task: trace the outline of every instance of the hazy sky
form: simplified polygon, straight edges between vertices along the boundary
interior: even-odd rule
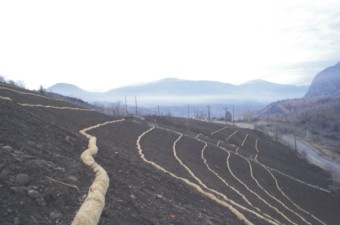
[[[56,1],[42,0],[18,1],[0,1],[0,74],[9,79],[25,81],[28,88],[36,89],[42,84],[45,88],[58,82],[72,83],[87,90],[103,90],[135,83],[146,82],[169,77],[197,80],[214,80],[236,84],[255,79],[263,79],[279,83],[305,84],[310,82],[317,72],[340,61],[340,0],[246,0],[228,1],[174,0],[168,1],[156,0],[86,1],[60,0]]]

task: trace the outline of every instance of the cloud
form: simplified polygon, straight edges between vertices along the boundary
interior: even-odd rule
[[[340,61],[340,60],[325,60],[309,61],[294,63],[287,64],[283,64],[270,68],[270,75],[265,76],[262,78],[271,81],[275,81],[281,83],[295,84],[302,85],[306,85],[310,84],[316,75],[320,72],[326,68],[334,65]]]
[[[307,82],[322,65],[328,66],[326,62],[335,62],[340,60],[340,4],[338,0],[276,0],[204,1],[176,0],[168,2],[147,0],[143,1],[103,1],[92,3],[84,1],[62,1],[53,2],[32,0],[28,2],[6,1],[0,3],[0,28],[2,32],[0,39],[0,73],[25,81],[36,89],[41,84],[49,86],[57,82],[66,82],[75,83],[86,89],[108,89],[133,83],[160,79],[166,77],[175,77],[189,79],[217,80],[232,83],[241,83],[253,79],[267,77],[276,82]],[[78,76],[83,76],[83,81],[78,80]]]
[[[327,2],[327,1],[322,4],[316,4],[312,0],[311,4],[306,4],[291,8],[287,15],[295,20],[291,22],[288,28],[284,30],[284,35],[289,38],[291,38],[292,43],[296,44],[296,47],[304,48],[307,51],[315,52],[315,53],[327,51],[333,47],[332,51],[336,51],[339,49],[334,49],[340,46],[339,38],[340,30],[340,3],[333,1]]]

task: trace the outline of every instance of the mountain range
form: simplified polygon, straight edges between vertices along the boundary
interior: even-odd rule
[[[107,92],[97,93],[99,92],[88,92],[72,84],[60,83],[54,85],[48,88],[48,91],[81,99],[90,102],[110,102],[123,101],[124,97],[131,98],[137,97],[142,104],[161,104],[165,105],[182,104],[198,104],[230,102],[234,102],[255,101],[263,104],[282,99],[296,98],[304,96],[309,86],[284,85],[273,83],[262,80],[254,80],[240,85],[236,85],[213,81],[199,81],[185,80],[173,78],[167,78],[141,85],[129,86],[113,89]]]
[[[291,116],[295,114],[301,114],[301,112],[311,112],[315,113],[317,111],[322,115],[326,114],[325,112],[333,111],[335,115],[339,118],[340,101],[340,62],[335,65],[327,68],[317,74],[313,80],[307,92],[303,98],[296,99],[290,100],[281,100],[270,104],[261,111],[259,115],[266,116],[273,116],[282,115]],[[335,121],[333,120],[328,122],[331,123]],[[339,124],[340,126],[340,119]]]
[[[326,146],[333,146],[332,150],[328,151],[329,148],[322,147],[320,151],[326,152],[327,155],[331,155],[331,159],[336,157],[340,160],[339,142],[340,138],[340,70],[340,62],[335,65],[325,69],[316,75],[304,98],[277,101],[270,104],[258,113],[258,118],[280,122],[286,126],[294,127],[294,132],[301,132],[301,138],[305,138],[306,133],[310,132],[309,136],[312,137],[313,141],[319,144],[321,143]],[[332,155],[336,152],[336,156]],[[312,140],[307,141],[312,142]]]

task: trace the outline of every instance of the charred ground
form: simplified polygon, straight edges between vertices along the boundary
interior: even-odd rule
[[[297,158],[292,151],[259,132],[231,127],[223,129],[222,125],[212,124],[200,121],[166,117],[148,117],[143,120],[136,118],[128,118],[124,121],[89,131],[90,134],[96,136],[99,150],[95,160],[109,173],[110,185],[106,198],[106,205],[99,224],[244,224],[230,210],[178,179],[170,175],[170,173],[196,184],[199,178],[206,186],[222,194],[216,197],[222,200],[223,195],[245,207],[251,208],[239,195],[208,170],[202,159],[202,150],[207,142],[203,155],[209,166],[235,189],[242,193],[250,202],[264,213],[281,223],[290,223],[279,213],[272,208],[274,207],[294,223],[303,224],[303,220],[289,209],[297,212],[303,218],[313,224],[323,224],[311,216],[312,215],[326,224],[336,224],[340,219],[338,212],[340,208],[339,200],[327,189],[333,183],[329,174]],[[87,147],[87,141],[78,131],[84,128],[118,119],[94,111],[74,110],[69,109],[80,107],[65,101],[55,100],[21,89],[0,85],[0,115],[0,149],[1,153],[0,168],[0,224],[70,224],[82,202],[94,177],[93,172],[82,163],[79,156]],[[268,224],[268,221],[262,219],[250,212],[238,209],[242,213],[254,224]],[[269,171],[275,175],[283,192],[308,213],[299,210],[280,193]],[[161,171],[141,159],[137,146],[138,137],[145,158],[161,166],[168,172]],[[226,165],[227,157],[231,169],[236,177],[245,182],[247,186],[261,197],[263,201],[250,192],[229,173]],[[251,177],[250,165],[259,183],[287,207],[269,197]],[[70,107],[67,109],[22,106],[17,103],[61,107]],[[195,178],[174,158],[174,148],[182,163],[193,171]],[[141,137],[152,126],[153,130]]]

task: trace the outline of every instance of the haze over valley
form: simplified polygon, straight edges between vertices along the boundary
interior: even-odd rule
[[[226,83],[207,81],[196,81],[184,80],[173,78],[168,78],[141,85],[137,85],[118,88],[102,93],[96,93],[85,91],[74,85],[61,83],[53,85],[47,89],[48,91],[80,98],[86,101],[93,102],[99,101],[108,102],[123,101],[125,96],[130,98],[136,96],[145,104],[157,104],[166,105],[187,104],[194,103],[192,104],[220,103],[223,101],[230,102],[255,101],[263,103],[268,103],[277,100],[282,99],[302,97],[306,92],[309,86],[282,85],[269,82],[262,80],[256,80],[250,81],[241,85],[234,85]]]
[[[142,108],[150,108],[154,110],[158,105],[162,108],[168,108],[162,113],[178,116],[187,115],[187,108],[185,112],[168,111],[172,107],[181,107],[191,105],[192,107],[190,115],[194,117],[193,107],[196,106],[200,108],[209,105],[215,105],[214,116],[222,116],[221,109],[236,104],[237,113],[243,110],[258,110],[267,104],[276,100],[303,97],[309,86],[282,85],[264,81],[265,80],[253,80],[241,85],[234,85],[225,83],[209,81],[192,81],[173,78],[169,78],[141,85],[129,86],[115,89],[102,93],[96,93],[85,91],[74,85],[61,83],[53,85],[46,90],[57,93],[82,99],[89,102],[107,104],[120,102],[121,104],[125,104],[125,97],[127,100],[127,104],[134,107],[136,98],[138,102],[138,106]]]

